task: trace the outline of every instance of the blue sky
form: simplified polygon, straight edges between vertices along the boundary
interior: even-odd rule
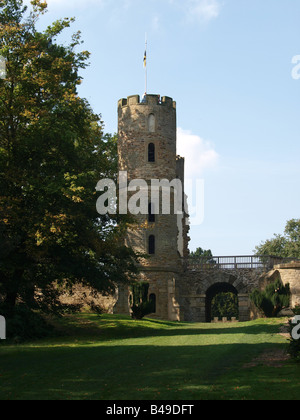
[[[81,74],[84,78],[79,94],[88,99],[95,112],[102,114],[106,132],[117,132],[117,100],[133,94],[143,94],[145,81],[143,62],[146,32],[148,40],[148,92],[172,97],[177,101],[178,152],[186,158],[187,176],[194,179],[203,178],[205,183],[205,216],[202,225],[191,227],[191,251],[199,246],[211,249],[214,255],[239,255],[252,254],[255,246],[275,233],[282,233],[288,219],[300,217],[300,143],[299,139],[300,81],[292,77],[292,58],[300,54],[300,0],[48,0],[49,11],[40,21],[41,28],[57,18],[76,16],[76,22],[59,41],[67,43],[73,31],[82,30],[83,48],[91,52],[90,67]]]

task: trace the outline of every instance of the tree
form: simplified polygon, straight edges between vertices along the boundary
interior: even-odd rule
[[[273,256],[283,258],[291,258],[300,259],[300,219],[292,219],[287,222],[284,233],[283,235],[275,234],[274,238],[267,240],[256,247],[255,251],[257,255],[264,256]]]
[[[87,101],[79,97],[77,89],[81,82],[80,70],[86,68],[89,52],[75,52],[81,42],[79,33],[74,34],[68,47],[57,44],[56,39],[74,20],[66,19],[56,21],[43,32],[37,32],[36,24],[40,16],[47,11],[47,4],[39,0],[31,0],[31,11],[23,6],[22,0],[0,0],[0,55],[6,60],[6,78],[0,81],[0,294],[8,312],[13,311],[17,302],[23,302],[27,307],[54,310],[58,308],[59,287],[54,287],[54,283],[72,285],[79,282],[106,294],[113,291],[117,282],[128,282],[135,278],[137,257],[131,249],[124,246],[123,238],[127,221],[125,217],[100,215],[96,212],[97,194],[95,188],[101,177],[117,180],[117,149],[116,136],[104,135],[101,116],[94,114]]]
[[[204,250],[200,247],[196,249],[196,251],[190,253],[191,258],[196,259],[207,259],[207,261],[211,260],[213,258],[213,254],[212,254],[211,250]]]

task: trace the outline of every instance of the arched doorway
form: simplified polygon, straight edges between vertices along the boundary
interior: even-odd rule
[[[207,290],[206,295],[206,301],[205,305],[206,307],[206,322],[211,322],[214,315],[212,309],[212,305],[218,295],[224,294],[233,294],[232,301],[230,306],[235,305],[235,311],[233,312],[239,313],[238,292],[236,288],[232,284],[223,282],[225,283],[215,283]],[[229,312],[227,316],[225,309],[224,317],[229,316]]]

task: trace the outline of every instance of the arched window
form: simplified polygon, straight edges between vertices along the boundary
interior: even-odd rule
[[[154,255],[155,253],[155,237],[154,235],[150,235],[148,241],[148,250],[150,255]]]
[[[155,162],[155,147],[154,143],[150,143],[148,146],[148,162],[152,162],[151,163]]]
[[[148,128],[149,132],[155,132],[155,118],[154,114],[150,114],[148,118]]]
[[[151,223],[155,223],[156,219],[155,221],[155,210],[154,205],[153,203],[149,203],[148,208],[148,222]]]
[[[151,302],[152,309],[152,313],[156,313],[156,295],[154,294],[150,294],[149,299],[150,304]]]

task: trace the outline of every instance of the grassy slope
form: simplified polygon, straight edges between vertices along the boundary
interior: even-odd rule
[[[244,367],[260,354],[269,349],[286,348],[288,342],[278,334],[279,326],[278,320],[262,320],[239,324],[197,324],[175,323],[149,320],[133,321],[124,317],[110,316],[83,315],[67,317],[59,323],[64,331],[68,331],[68,335],[18,346],[0,345],[0,399],[121,399],[125,400],[154,399],[176,400],[225,399],[273,399],[298,400],[300,393],[300,366],[290,361],[285,363],[280,367],[270,367],[263,365]]]

